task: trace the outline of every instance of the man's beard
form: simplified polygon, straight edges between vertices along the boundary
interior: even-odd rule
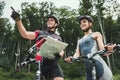
[[[55,32],[56,28],[55,26],[52,27],[47,27],[47,30],[52,30],[53,28]]]
[[[48,27],[48,29],[54,29],[56,27]]]
[[[50,30],[51,29],[55,29],[57,27],[55,25],[51,27],[46,27]]]

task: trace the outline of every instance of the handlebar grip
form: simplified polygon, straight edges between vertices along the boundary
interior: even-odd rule
[[[75,58],[69,57],[70,61],[68,61],[64,60],[65,63],[72,63],[77,61],[77,58]]]
[[[80,60],[77,58],[70,58],[70,59],[72,62],[76,62]]]

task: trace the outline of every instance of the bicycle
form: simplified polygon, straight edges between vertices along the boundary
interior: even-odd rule
[[[55,53],[60,53],[60,51],[62,51],[68,44],[62,42],[52,38],[52,37],[44,35],[39,36],[37,39],[39,39],[41,40],[36,43],[38,44],[34,44],[28,51],[29,53],[24,60],[24,62],[20,63],[18,63],[18,69],[24,66],[33,62],[37,62],[38,66],[37,65],[38,69],[36,72],[36,76],[35,80],[40,80],[41,78],[41,74],[42,76],[41,71],[41,65],[43,61],[43,57],[51,59],[50,58],[52,59]],[[36,55],[35,58],[32,59],[31,57],[33,54],[32,55],[33,51],[36,51],[37,51],[37,47],[40,46],[41,46],[42,44],[42,46],[39,51],[38,50],[39,54],[41,55]],[[50,76],[49,72],[47,76],[49,78],[46,80],[51,80],[49,76]],[[45,40],[46,42],[44,45]],[[46,53],[48,54],[43,54]],[[54,42],[54,46],[53,44]],[[59,47],[58,45],[59,43]],[[52,46],[52,50],[51,48]],[[36,52],[34,52],[36,53],[38,52]],[[61,46],[63,47],[60,47]]]
[[[92,80],[97,80],[96,67],[95,66],[96,60],[95,62],[94,56],[98,55],[102,55],[106,54],[107,50],[108,49],[103,49],[105,50],[98,51],[94,53],[86,55],[87,56],[81,56],[77,58],[70,58],[73,63],[80,61],[80,59],[85,59],[89,60],[92,64]],[[119,44],[117,45],[116,46],[116,47],[120,47],[120,44]]]

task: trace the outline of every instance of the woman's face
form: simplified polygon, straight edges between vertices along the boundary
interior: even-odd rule
[[[80,22],[80,26],[82,30],[86,32],[87,31],[91,28],[92,25],[91,22],[90,22],[86,19],[82,19]]]

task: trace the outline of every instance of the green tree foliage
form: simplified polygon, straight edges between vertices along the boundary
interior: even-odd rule
[[[9,48],[8,49],[9,40],[10,39],[8,39],[11,33],[11,26],[8,19],[4,18],[2,18],[3,11],[5,4],[5,2],[3,1],[1,2],[0,3],[0,37],[1,35],[0,44],[0,67],[9,68],[10,66],[10,64],[8,56],[9,53],[7,52]]]
[[[5,6],[5,2],[3,1],[1,1],[0,4],[0,18],[2,16],[4,7]]]
[[[78,17],[75,10],[70,10],[69,7],[65,7],[63,8],[57,9],[57,11],[59,18],[59,23],[60,21],[59,25],[58,30],[57,30],[62,38],[64,42],[70,43],[69,44],[66,51],[67,51],[67,55],[74,55],[72,54],[76,47],[78,37],[80,37],[80,35],[79,30],[80,32],[79,26],[77,21],[77,17]]]
[[[92,11],[93,6],[92,5],[92,0],[81,0],[79,5],[79,9],[78,10],[79,14],[84,15],[90,15]]]
[[[46,19],[48,15],[53,14],[54,14],[55,5],[54,7],[53,3],[49,2],[51,3],[46,2],[42,2],[40,3],[31,3],[33,4],[26,3],[22,3],[22,16],[24,21],[23,22],[25,21],[26,23],[24,23],[27,29],[30,30],[34,30],[38,29],[42,30],[46,29]],[[25,24],[27,23],[27,25]]]

